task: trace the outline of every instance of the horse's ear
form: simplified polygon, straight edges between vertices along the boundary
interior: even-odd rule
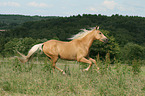
[[[97,27],[96,25],[96,29],[99,30],[99,26]]]

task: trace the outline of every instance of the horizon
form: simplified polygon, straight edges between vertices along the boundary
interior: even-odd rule
[[[78,0],[80,1],[76,0],[42,0],[44,1],[38,0],[17,0],[12,1],[10,0],[2,0],[0,3],[0,14],[16,14],[34,16],[52,16],[69,17],[75,15],[75,16],[79,14],[81,15],[84,14],[102,14],[107,16],[111,16],[113,14],[119,14],[125,16],[134,16],[145,17],[145,5],[144,7],[145,2],[144,0],[140,0],[140,2],[139,2],[135,0],[114,0]]]
[[[50,17],[48,16],[52,17],[50,16],[54,17],[52,16],[57,17],[65,17],[78,16],[78,15],[82,16],[86,13],[82,14],[78,14],[67,16],[62,16],[48,15],[35,15],[21,14],[1,14],[0,12],[0,15],[11,15],[16,16],[14,15],[23,16],[30,16],[34,17],[32,16],[36,17],[34,16],[45,17]],[[98,15],[110,17],[114,15],[124,16],[125,18],[125,16],[132,17],[142,17],[143,19],[143,16],[133,15],[129,15],[115,14],[110,15],[98,14],[85,14],[88,15]]]

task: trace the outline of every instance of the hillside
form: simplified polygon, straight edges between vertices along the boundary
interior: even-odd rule
[[[46,19],[57,18],[54,16],[32,16],[18,15],[8,15],[0,14],[0,29],[10,29],[15,27],[19,25],[20,24],[25,23],[23,22],[33,21],[46,20]]]
[[[96,27],[94,26],[99,25],[101,29],[110,31],[110,36],[114,36],[119,45],[124,46],[126,43],[131,42],[141,45],[145,45],[145,37],[144,39],[145,33],[145,18],[143,17],[124,16],[116,14],[111,16],[97,15],[84,14],[83,16],[79,15],[77,16],[65,17],[61,17],[53,19],[49,19],[45,20],[28,22],[24,23],[20,26],[11,30],[12,31],[5,32],[5,37],[20,38],[31,37],[36,39],[40,38],[38,39],[48,38],[46,39],[58,38],[61,40],[65,40],[66,42],[67,38],[68,38],[77,33],[83,28]]]

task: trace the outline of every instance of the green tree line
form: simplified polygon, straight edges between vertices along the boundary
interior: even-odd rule
[[[102,29],[110,31],[110,35],[113,35],[118,43],[123,46],[129,42],[132,42],[141,45],[145,45],[145,40],[144,35],[145,37],[145,19],[144,17],[130,16],[124,16],[116,14],[109,17],[110,16],[99,15],[83,14],[81,17],[81,15],[66,17],[62,17],[49,19],[45,20],[37,21],[31,21],[23,23],[22,25],[16,28],[14,28],[7,32],[4,33],[5,37],[10,37],[15,38],[13,37],[20,38],[28,37],[37,38],[43,38],[52,39],[52,37],[57,37],[61,40],[67,40],[68,37],[77,33],[83,28],[96,27],[94,26],[99,25],[101,29]]]
[[[37,16],[32,16],[18,15],[14,15],[0,14],[0,29],[11,29],[16,27],[20,25],[18,24],[21,24],[25,22],[32,21],[46,20],[47,19],[58,18],[55,16],[39,16],[35,15]]]

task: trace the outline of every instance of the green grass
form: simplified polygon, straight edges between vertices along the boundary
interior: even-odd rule
[[[141,67],[142,71],[138,74],[134,74],[131,66],[118,64],[108,66],[108,64],[99,63],[100,70],[99,73],[96,70],[96,65],[92,66],[91,70],[87,72],[82,72],[82,68],[83,68],[82,64],[76,64],[76,62],[65,61],[59,60],[57,66],[65,70],[67,74],[65,75],[56,70],[53,74],[50,64],[47,65],[46,63],[50,63],[45,60],[45,58],[43,61],[39,62],[32,62],[24,64],[18,62],[18,60],[12,59],[2,59],[0,63],[0,96],[9,96],[7,95],[16,96],[107,96],[138,96],[136,95],[141,96],[145,95],[145,67],[143,66]]]

